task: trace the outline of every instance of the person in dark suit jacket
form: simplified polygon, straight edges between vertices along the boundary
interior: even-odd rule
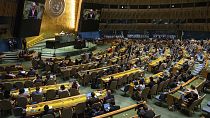
[[[114,106],[115,102],[115,99],[113,94],[112,96],[111,90],[107,90],[107,94],[105,98],[104,99],[104,103],[107,103],[108,100],[111,100],[111,102]]]
[[[42,114],[40,115],[43,116],[48,114],[52,114],[54,117],[55,118],[55,116],[54,111],[50,109],[48,105],[45,105],[44,108],[44,110]]]
[[[154,81],[153,77],[148,78],[150,79],[150,83],[146,86],[149,87],[150,87],[150,89],[155,85],[155,81]]]
[[[32,3],[31,8],[29,11],[28,18],[29,19],[37,19],[38,11],[37,13],[36,7],[36,3]]]
[[[95,97],[95,93],[93,92],[92,91],[91,96],[87,101],[87,105],[90,107],[95,103],[100,102],[99,98],[97,98]]]

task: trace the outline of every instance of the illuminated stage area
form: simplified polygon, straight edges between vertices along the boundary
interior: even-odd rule
[[[46,42],[49,41],[55,40],[55,38],[50,38],[52,39],[46,39],[35,45],[31,48],[28,49],[30,50],[34,50],[38,52],[41,52],[42,56],[42,57],[46,57],[47,59],[47,57],[60,56],[68,56],[66,55],[73,56],[78,55],[88,51],[92,51],[96,49],[96,44],[90,43],[91,42],[86,42],[86,48],[79,49],[75,49],[73,45],[60,48],[54,49],[46,48]]]

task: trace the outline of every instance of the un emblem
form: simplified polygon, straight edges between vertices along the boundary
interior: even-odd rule
[[[65,1],[63,0],[49,0],[47,7],[48,5],[48,11],[51,16],[57,17],[63,14],[63,13],[65,9]]]

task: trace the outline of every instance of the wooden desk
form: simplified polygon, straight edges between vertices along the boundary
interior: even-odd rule
[[[174,103],[179,101],[181,98],[182,93],[184,93],[179,89],[182,87],[187,88],[185,89],[190,89],[190,88],[192,85],[196,87],[196,89],[200,87],[204,82],[205,84],[206,79],[201,77],[193,77],[193,78],[182,84],[176,87],[174,90],[170,91],[168,95],[167,94],[167,99],[173,100],[172,101],[172,103],[167,104],[170,106],[174,104]]]
[[[124,53],[125,52],[127,48],[122,48],[118,51],[121,53]]]
[[[164,72],[160,72],[158,73],[153,75],[149,77],[145,78],[145,83],[148,84],[150,83],[150,77],[153,77],[154,80],[157,84],[158,79],[163,76]]]
[[[60,67],[60,71],[62,72],[68,70],[70,71],[72,69],[76,69],[74,68],[78,69],[80,67],[84,68],[83,67],[92,65],[93,66],[99,63],[97,62],[90,62],[92,63],[83,64],[70,66],[62,67]]]
[[[57,110],[64,108],[73,107],[77,105],[79,103],[83,103],[87,101],[87,99],[86,94],[83,94],[81,95],[70,97],[59,99],[54,100],[50,101],[43,102],[36,104],[31,105],[27,105],[26,110],[26,116],[30,116],[37,115],[43,112],[44,110],[44,106],[47,105],[52,109]],[[95,92],[97,97],[100,99],[103,99],[106,95],[106,90],[102,90],[104,91],[97,91]]]
[[[47,91],[47,90],[51,90],[51,89],[55,90],[59,90],[61,85],[64,85],[66,87],[64,88],[70,89],[72,85],[72,83],[63,83],[61,84],[52,85],[44,86],[40,86],[40,90],[43,91],[41,92],[45,94]],[[11,91],[11,97],[12,95],[14,99],[15,98],[18,96],[19,93],[19,90],[13,90],[15,91]],[[34,88],[28,88],[28,92],[26,92],[30,95],[34,92],[36,91],[36,87],[32,87]]]
[[[138,105],[139,104],[135,104],[133,105],[119,109],[120,110],[113,111],[99,116],[93,117],[96,118],[131,118],[131,117],[136,115],[137,114],[137,110],[136,112],[135,109]]]
[[[173,74],[174,74],[178,71],[176,70],[180,70],[185,62],[189,60],[185,58],[183,58],[180,60],[174,65],[173,70]]]
[[[34,81],[32,80],[36,79],[36,77],[29,77],[25,78],[20,78],[8,79],[4,79],[0,81],[3,83],[9,83],[13,84],[17,82],[23,82],[24,84],[24,82],[29,80],[30,81]]]
[[[148,71],[151,72],[152,72],[152,71],[154,68],[155,67],[160,63],[158,62],[164,62],[162,61],[166,60],[166,56],[162,56],[158,58],[159,59],[154,60],[150,63],[149,63],[148,67]]]
[[[36,77],[28,77],[24,78],[20,78],[8,79],[4,79],[0,81],[0,82],[5,83],[9,83],[13,84],[17,82],[21,82],[24,83],[26,81],[32,81],[36,79]],[[42,76],[42,80],[46,80],[46,76]],[[55,78],[53,78],[56,82],[56,76],[52,76]]]
[[[122,72],[110,75],[106,76],[101,78],[102,82],[106,83],[110,81],[111,78],[109,77],[112,77],[116,80],[126,75],[128,75],[139,72],[140,73],[144,73],[144,71],[139,69],[140,68],[136,68]]]

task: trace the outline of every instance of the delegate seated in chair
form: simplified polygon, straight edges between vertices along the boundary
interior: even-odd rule
[[[55,118],[55,116],[54,111],[50,109],[48,105],[45,105],[44,108],[44,110],[41,115],[42,116],[49,114],[52,114],[54,117]]]
[[[141,118],[153,118],[155,115],[154,111],[151,109],[149,109],[145,102],[141,102],[143,103],[139,103],[138,107],[136,108],[138,117]]]
[[[104,103],[110,102],[114,104],[115,104],[115,99],[113,94],[112,96],[111,90],[107,90],[107,94],[105,98],[104,99]]]
[[[96,97],[95,93],[93,92],[91,92],[91,96],[87,101],[87,106],[91,107],[94,103],[100,102],[100,99]]]
[[[36,91],[32,92],[32,95],[43,95],[43,94],[40,89],[40,87],[36,87]]]
[[[180,105],[185,106],[190,106],[193,102],[199,98],[198,92],[197,91],[194,86],[191,86],[192,90],[185,92],[186,93],[182,95],[182,99],[183,103]]]

